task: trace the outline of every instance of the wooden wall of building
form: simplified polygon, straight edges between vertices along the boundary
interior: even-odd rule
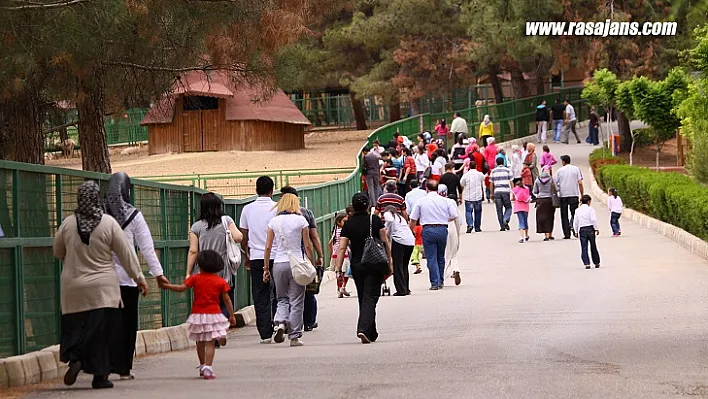
[[[149,154],[154,154],[205,151],[282,151],[305,148],[304,137],[305,125],[299,125],[282,122],[275,122],[251,120],[237,121],[227,121],[225,117],[226,105],[224,99],[219,99],[219,110],[183,111],[182,98],[176,100],[173,122],[169,124],[148,124],[149,138]]]

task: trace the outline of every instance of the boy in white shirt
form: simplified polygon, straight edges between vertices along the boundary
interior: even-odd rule
[[[588,243],[589,245],[593,263],[596,269],[600,267],[600,258],[596,243],[596,237],[599,233],[595,211],[591,206],[592,198],[586,194],[581,197],[581,205],[576,211],[574,221],[574,236],[580,238],[581,248],[581,258],[586,269],[591,269],[590,259],[588,255]]]

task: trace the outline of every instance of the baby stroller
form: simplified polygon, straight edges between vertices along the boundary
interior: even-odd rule
[[[387,280],[391,277],[391,274],[387,274],[384,276],[384,280],[382,283],[382,291],[381,296],[391,296],[391,292],[390,288],[387,284]]]

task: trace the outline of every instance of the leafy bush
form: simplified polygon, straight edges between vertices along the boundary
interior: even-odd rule
[[[590,153],[589,158],[589,162],[594,173],[597,177],[597,170],[600,166],[604,165],[615,164],[621,164],[622,160],[618,157],[612,155],[610,149],[603,147],[595,150]]]
[[[688,176],[675,173],[669,173],[657,172],[653,170],[625,165],[602,165],[597,171],[598,184],[605,190],[612,186],[617,189],[624,202],[625,206],[681,228],[705,240],[708,239],[708,189]]]
[[[653,144],[652,138],[655,137],[655,134],[652,127],[646,127],[644,128],[633,129],[633,133],[635,137],[635,148],[646,147]]]

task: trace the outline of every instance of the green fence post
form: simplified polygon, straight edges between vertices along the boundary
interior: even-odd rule
[[[15,310],[16,316],[15,321],[16,345],[17,354],[22,354],[26,353],[26,338],[25,323],[24,300],[24,285],[23,262],[23,245],[19,245],[15,247],[14,258],[15,290]]]
[[[161,238],[167,243],[169,239],[168,230],[168,223],[166,207],[167,207],[166,190],[164,189],[160,189],[160,201],[161,215],[162,231]],[[170,316],[171,312],[170,305],[170,295],[168,290],[161,290],[162,327],[166,327],[170,326]],[[170,248],[166,246],[162,249],[163,265],[169,266],[169,256]],[[169,275],[169,271],[165,271],[165,275]]]

